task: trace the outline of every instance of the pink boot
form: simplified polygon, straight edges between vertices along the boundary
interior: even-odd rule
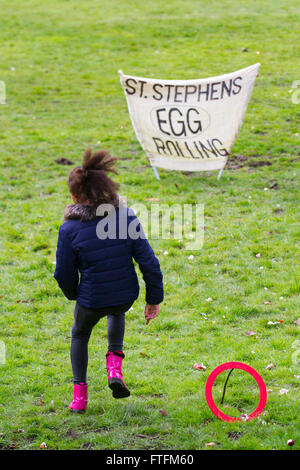
[[[130,392],[124,382],[122,373],[121,369],[122,361],[125,356],[123,352],[117,351],[113,352],[109,350],[106,355],[107,370],[108,382],[109,388],[112,390],[114,398],[124,398],[129,396]]]
[[[74,398],[72,402],[70,403],[69,408],[72,412],[78,413],[82,413],[85,412],[88,400],[88,385],[83,383],[78,384],[74,384]]]

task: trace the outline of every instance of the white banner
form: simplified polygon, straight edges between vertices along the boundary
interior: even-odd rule
[[[194,171],[214,170],[221,169],[225,166],[229,154],[240,129],[256,78],[260,64],[258,63],[248,67],[229,74],[204,79],[192,80],[159,80],[125,75],[119,70],[121,83],[126,96],[129,112],[136,135],[141,145],[148,156],[152,166],[171,170]]]

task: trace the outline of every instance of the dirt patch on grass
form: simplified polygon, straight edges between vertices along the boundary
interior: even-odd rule
[[[0,450],[14,450],[18,449],[18,443],[14,442],[7,442],[3,441],[5,442],[0,442]]]
[[[58,159],[56,159],[55,162],[61,165],[73,165],[73,162],[68,159],[64,157]]]
[[[270,166],[273,164],[269,161],[261,160],[257,161],[252,161],[247,164],[251,167],[255,167],[253,168],[258,167],[266,166]]]
[[[245,434],[241,431],[230,431],[226,433],[229,439],[232,440],[237,440]]]
[[[93,444],[90,442],[85,442],[85,444],[84,442],[80,448],[89,450],[93,450]]]
[[[233,155],[229,157],[225,168],[227,170],[237,170],[245,166],[248,159],[248,157],[243,155]]]
[[[77,439],[79,438],[81,434],[77,431],[73,429],[69,429],[66,434],[66,436],[72,438]]]
[[[263,160],[258,158],[263,156],[259,155],[253,155],[251,156],[251,160],[249,162],[249,157],[242,155],[233,155],[228,158],[228,161],[225,168],[225,169],[232,170],[237,170],[246,166],[248,166],[251,168],[256,168],[266,166],[270,166],[273,164],[268,160]],[[256,158],[253,161],[252,158]]]

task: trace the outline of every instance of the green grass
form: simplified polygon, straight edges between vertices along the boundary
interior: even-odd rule
[[[299,333],[299,303],[297,279],[297,256],[299,261],[297,200],[299,159],[297,116],[300,106],[292,103],[289,91],[298,77],[296,56],[299,52],[296,33],[299,20],[297,0],[239,1],[178,1],[64,1],[13,0],[1,4],[1,29],[0,79],[6,82],[7,104],[0,107],[0,216],[1,296],[0,339],[5,342],[7,352],[6,363],[0,366],[0,448],[38,449],[43,440],[49,449],[205,449],[205,443],[215,441],[215,449],[289,449],[287,439],[295,439],[295,448],[300,448],[299,415],[299,366],[292,358]],[[124,373],[133,395],[126,401],[114,401],[107,386],[105,372],[106,320],[96,327],[90,342],[89,385],[90,401],[85,416],[74,416],[66,409],[71,399],[72,379],[69,357],[70,334],[74,304],[63,297],[53,278],[57,233],[62,220],[64,207],[70,200],[65,182],[70,167],[58,165],[54,159],[65,157],[79,165],[86,144],[109,149],[119,158],[121,192],[131,204],[141,202],[151,207],[147,198],[156,197],[166,204],[199,202],[205,204],[205,241],[203,249],[194,253],[194,260],[188,260],[189,253],[173,240],[155,240],[152,244],[160,260],[165,280],[165,299],[159,317],[146,327],[143,320],[144,288],[133,309],[127,314]],[[241,131],[234,146],[232,157],[219,182],[215,173],[185,174],[160,170],[161,181],[157,181],[135,137],[117,72],[121,67],[124,73],[172,79],[206,77],[233,71],[260,61],[262,65]],[[261,374],[270,392],[264,415],[248,423],[224,423],[214,417],[205,402],[204,387],[209,373],[218,365],[229,360],[247,362]],[[258,399],[257,390],[251,378],[236,370],[229,381],[224,410],[233,414],[238,410],[252,411]],[[203,362],[207,368],[206,372],[193,369],[194,362]],[[221,378],[215,389],[216,402],[221,399]],[[250,166],[263,161],[272,165],[257,167]],[[279,395],[280,388],[288,388],[288,395]],[[271,326],[267,322],[280,320],[284,322]],[[245,336],[247,330],[254,330],[255,336]],[[270,370],[265,369],[270,362],[276,366]]]

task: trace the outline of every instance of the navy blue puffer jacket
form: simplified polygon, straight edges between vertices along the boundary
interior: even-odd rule
[[[77,204],[67,206],[65,214],[65,222],[60,226],[56,256],[56,267],[54,276],[65,296],[70,300],[77,300],[79,305],[89,308],[95,308],[125,304],[135,300],[139,294],[139,285],[133,262],[133,259],[138,263],[146,285],[146,302],[150,304],[160,304],[163,299],[163,290],[162,275],[159,263],[149,243],[145,237],[130,235],[131,231],[130,227],[134,226],[133,232],[143,234],[143,230],[137,218],[130,209],[122,207],[109,216],[115,221],[116,237],[99,235],[99,223],[103,225],[108,218],[96,216],[95,209],[90,206]],[[120,236],[120,220],[124,220],[126,215],[125,237],[124,233],[124,224],[122,224],[122,236]]]

